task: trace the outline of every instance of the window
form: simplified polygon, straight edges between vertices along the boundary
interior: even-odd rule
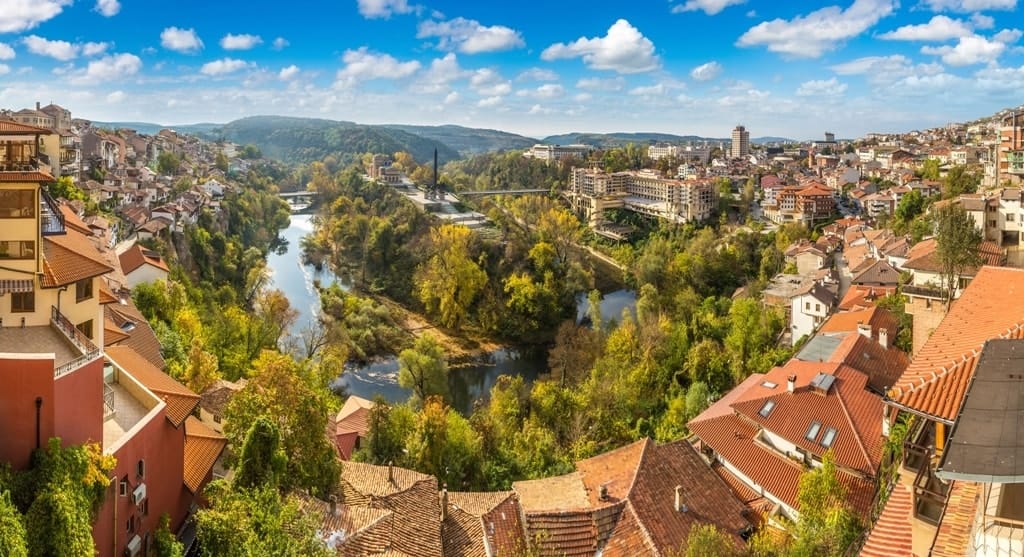
[[[93,278],[88,278],[75,282],[76,297],[76,301],[79,302],[93,297]]]
[[[766,418],[771,412],[774,408],[776,404],[774,400],[767,400],[759,412],[761,416]]]
[[[82,333],[82,334],[91,339],[93,338],[93,320],[88,320],[84,322],[76,325],[76,329]]]
[[[134,528],[135,524],[134,516],[130,516],[126,522],[126,532],[129,536],[134,532]]]
[[[120,479],[119,484],[119,496],[124,497],[128,497],[128,476],[126,475]]]
[[[805,310],[810,310],[810,304],[809,302],[805,302]]]
[[[988,222],[990,227],[994,228],[996,225],[996,221],[994,220],[989,220]]]
[[[0,218],[35,218],[35,194],[33,190],[29,189],[23,190],[6,190],[0,191]]]
[[[143,478],[145,474],[145,463],[143,459],[140,459],[137,463],[137,477],[139,478]]]
[[[833,443],[837,434],[837,429],[830,427],[826,429],[826,430],[821,442],[821,445],[826,448],[830,448]]]
[[[1015,218],[1015,215],[1013,214],[1007,214],[1006,217],[1006,221],[1009,222],[1014,222]]]
[[[222,419],[220,415],[214,414],[213,417],[213,421],[218,424],[220,424]]]
[[[35,245],[34,241],[0,241],[0,258],[9,259],[33,259],[35,256]]]
[[[19,313],[34,312],[34,291],[32,292],[16,292],[12,293],[11,306],[11,313]]]
[[[820,303],[816,303],[815,306],[815,310],[816,312],[820,312],[821,311],[821,307]]]
[[[809,427],[807,432],[805,435],[805,439],[812,441],[816,439],[819,432],[821,428],[821,423],[817,421],[813,421]]]

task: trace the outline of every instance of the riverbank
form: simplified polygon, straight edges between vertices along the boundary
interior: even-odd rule
[[[427,317],[409,309],[389,298],[381,296],[373,296],[374,300],[384,305],[388,308],[399,327],[416,338],[428,334],[435,336],[444,348],[449,357],[449,362],[455,365],[480,359],[490,353],[504,346],[492,339],[472,334],[472,331],[461,331],[459,336],[455,336],[431,323]]]

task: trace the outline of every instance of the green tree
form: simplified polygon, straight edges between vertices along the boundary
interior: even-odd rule
[[[971,171],[965,166],[954,166],[948,173],[943,182],[943,198],[949,199],[953,199],[964,193],[975,193],[980,182],[980,176],[976,173]]]
[[[75,185],[70,176],[62,176],[57,181],[50,184],[47,189],[50,195],[55,199],[66,199],[70,201],[85,201],[88,197],[86,193]]]
[[[429,312],[437,315],[444,326],[458,330],[466,316],[472,303],[487,281],[487,275],[470,256],[471,231],[465,226],[446,224],[431,230],[432,254],[428,260],[417,269],[416,282],[418,296]]]
[[[973,219],[960,204],[947,203],[935,210],[934,216],[936,239],[936,255],[941,268],[940,277],[947,306],[951,302],[965,272],[978,266],[982,262],[979,250],[983,235],[976,227]]]
[[[157,169],[160,174],[165,175],[176,175],[180,168],[182,162],[179,156],[170,151],[164,151],[158,156]]]
[[[847,502],[845,489],[839,481],[834,456],[831,450],[823,458],[822,466],[808,471],[801,476],[798,494],[799,517],[792,530],[792,544],[787,554],[798,557],[815,557],[819,556],[838,557],[845,555],[848,548],[861,532],[862,526],[857,516],[850,508]]]
[[[678,557],[737,557],[743,555],[734,538],[722,531],[712,524],[696,524],[689,532],[685,546],[685,552],[679,552]]]
[[[160,516],[160,522],[158,528],[154,534],[154,544],[156,557],[184,557],[184,547],[182,543],[178,541],[176,537],[170,530],[170,519],[169,514],[165,513]]]
[[[424,334],[417,339],[413,347],[402,351],[399,356],[399,370],[398,381],[401,386],[412,390],[414,400],[421,403],[431,396],[448,397],[448,367],[443,348],[435,337],[429,334]]]
[[[924,204],[925,200],[918,190],[911,190],[902,197],[895,210],[895,216],[901,223],[908,223],[924,211]]]
[[[280,435],[277,426],[269,419],[261,416],[252,424],[247,433],[242,447],[239,465],[234,480],[236,486],[250,489],[259,486],[278,486],[287,465],[288,459],[281,449]]]
[[[940,176],[940,164],[938,159],[929,158],[924,161],[921,168],[920,173],[921,178],[928,180],[939,180]]]
[[[402,465],[405,459],[405,444],[415,425],[415,415],[409,407],[404,405],[390,406],[384,398],[379,395],[375,398],[373,407],[370,409],[367,420],[368,431],[366,441],[353,457],[354,460],[381,465],[393,463]]]
[[[226,155],[222,151],[218,151],[215,157],[215,167],[224,172],[228,172],[229,166],[229,161]]]
[[[26,531],[20,513],[11,501],[10,492],[4,490],[0,495],[0,557],[27,557],[28,553],[26,538]]]

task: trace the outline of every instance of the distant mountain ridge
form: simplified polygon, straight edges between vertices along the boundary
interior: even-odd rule
[[[113,129],[131,129],[141,134],[150,135],[154,135],[163,129],[171,129],[180,133],[198,135],[205,135],[209,134],[214,130],[225,125],[217,123],[204,123],[173,125],[165,125],[153,123],[141,122],[105,122],[92,120],[91,122],[94,127]]]
[[[380,127],[403,131],[446,144],[448,146],[465,155],[470,155],[488,152],[527,149],[537,143],[537,139],[499,130],[476,128],[471,128],[455,125],[424,126],[418,125],[385,124]]]
[[[693,135],[679,135],[655,132],[622,132],[600,133],[575,132],[545,137],[541,142],[547,144],[555,144],[562,145],[580,143],[600,148],[620,147],[630,143],[643,145],[662,142],[675,144],[680,143],[715,143],[730,142],[731,138],[712,138]],[[791,139],[775,137],[752,138],[751,143],[795,143]]]

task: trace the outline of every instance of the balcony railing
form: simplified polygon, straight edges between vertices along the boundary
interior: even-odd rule
[[[59,312],[55,306],[51,306],[51,325],[65,336],[69,342],[77,348],[82,355],[60,366],[55,369],[55,378],[58,378],[101,356],[101,352],[86,335],[76,328],[64,315]]]
[[[42,236],[62,235],[66,234],[65,219],[63,214],[53,199],[45,190],[40,190],[40,222],[41,232]]]
[[[104,406],[104,422],[115,415],[115,403],[114,398],[115,394],[113,388],[105,382],[103,386],[104,392],[103,396]]]

